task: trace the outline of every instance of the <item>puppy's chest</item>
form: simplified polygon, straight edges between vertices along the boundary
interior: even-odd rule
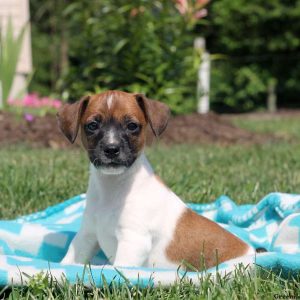
[[[116,229],[119,225],[119,219],[121,214],[121,210],[117,207],[104,205],[98,205],[93,209],[95,229],[96,231],[101,233],[101,235],[115,235],[115,231]]]
[[[107,234],[111,234],[115,236],[119,230],[122,230],[122,228],[127,228],[131,227],[136,226],[143,221],[143,217],[139,209],[134,205],[123,205],[99,205],[93,210],[95,224],[97,224],[97,230]]]

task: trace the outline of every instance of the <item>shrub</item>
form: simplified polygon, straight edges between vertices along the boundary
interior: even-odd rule
[[[193,45],[194,37],[186,19],[180,15],[173,1],[154,1],[136,0],[132,1],[108,0],[95,1],[79,0],[69,5],[65,11],[65,16],[69,21],[69,28],[72,38],[69,42],[69,69],[61,83],[61,88],[67,92],[67,96],[73,99],[77,99],[85,93],[102,91],[108,89],[120,89],[132,92],[142,92],[149,96],[163,101],[169,105],[174,113],[185,113],[195,109],[196,99],[197,68],[199,63],[199,56],[194,52]]]
[[[212,107],[216,109],[225,108],[237,111],[245,111],[266,106],[267,83],[274,78],[278,81],[277,89],[279,105],[290,106],[299,105],[300,81],[300,64],[299,60],[300,42],[300,21],[300,0],[294,0],[271,0],[267,1],[259,0],[248,1],[244,0],[223,0],[221,1],[212,1],[209,7],[209,18],[206,33],[208,41],[208,47],[211,53],[221,53],[227,56],[226,60],[213,62],[212,85]]]
[[[67,1],[55,0],[30,0],[31,26],[32,52],[34,71],[33,77],[29,87],[30,91],[37,92],[42,95],[47,96],[53,94],[56,96],[61,92],[58,87],[58,82],[67,68],[67,33],[66,26],[68,21],[63,17],[63,12],[67,5]]]
[[[195,108],[196,69],[200,58],[193,50],[193,40],[195,35],[206,35],[209,52],[217,54],[225,54],[226,59],[213,61],[211,85],[211,107],[216,110],[246,111],[266,107],[267,87],[269,81],[276,79],[279,106],[299,106],[298,96],[300,92],[300,64],[299,60],[300,46],[300,0],[252,0],[227,0],[211,1],[207,22],[205,27],[200,24],[195,31],[193,27],[198,21],[192,18],[196,15],[203,15],[203,10],[197,11],[190,9],[190,3],[204,5],[206,0],[178,0],[174,1],[120,0],[75,0],[71,2],[56,0],[30,0],[33,23],[33,58],[36,71],[31,88],[45,95],[53,91],[61,93],[65,90],[65,98],[77,99],[84,93],[116,88],[147,93],[147,95],[167,102],[175,113],[189,112]]]

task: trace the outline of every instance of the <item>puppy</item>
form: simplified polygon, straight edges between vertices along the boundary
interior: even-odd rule
[[[71,243],[68,251],[62,262],[66,264],[79,263],[88,263],[101,248],[114,266],[137,266],[169,268],[176,268],[182,263],[197,269],[212,267],[221,262],[247,254],[251,254],[255,251],[245,243],[215,223],[197,214],[187,207],[184,202],[156,177],[144,153],[146,130],[148,125],[155,136],[160,136],[166,127],[170,113],[166,105],[157,101],[148,99],[140,94],[132,94],[119,91],[110,91],[82,98],[79,102],[63,105],[58,114],[59,127],[68,140],[73,144],[80,128],[82,143],[88,154],[91,163],[86,205],[82,220],[81,228]]]

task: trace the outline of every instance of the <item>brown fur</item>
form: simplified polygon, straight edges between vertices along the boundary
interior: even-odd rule
[[[60,108],[59,112],[57,114],[58,125],[62,132],[71,143],[74,143],[75,139],[76,139],[79,128],[80,122],[80,120],[84,111],[85,110],[89,100],[89,96],[85,96],[79,101],[73,104],[66,104]]]
[[[170,115],[170,111],[168,107],[164,104],[160,102],[155,100],[147,99],[144,95],[140,94],[136,94],[135,96],[137,101],[139,104],[144,113],[152,131],[155,136],[160,136],[167,126]]]
[[[113,117],[117,120],[121,122],[124,116],[128,115],[135,119],[136,119],[144,125],[146,124],[146,121],[144,115],[137,102],[134,95],[127,93],[119,91],[108,91],[103,93],[94,95],[90,97],[89,105],[85,111],[81,120],[81,124],[85,123],[95,115],[99,115],[105,120]],[[113,100],[111,108],[108,107],[107,100],[111,96]]]
[[[87,123],[97,116],[100,116],[102,120],[107,120],[112,117],[116,120],[121,123],[124,121],[124,117],[127,116],[138,122],[142,125],[142,129],[140,134],[137,138],[133,137],[133,138],[138,150],[141,151],[145,143],[146,129],[147,122],[143,112],[139,106],[135,98],[135,95],[119,91],[108,91],[103,93],[91,96],[87,107],[81,119],[81,129]],[[86,138],[85,134],[81,134],[82,142],[85,148],[93,148],[93,143],[89,144]],[[111,95],[113,99],[111,108],[108,107],[107,100]],[[85,132],[82,130],[80,131],[83,133]]]
[[[165,129],[170,115],[170,110],[166,105],[155,100],[151,100],[140,94],[132,94],[120,91],[108,91],[100,94],[90,96],[86,96],[79,101],[72,104],[65,104],[59,111],[57,115],[58,119],[58,123],[61,130],[72,144],[75,140],[79,129],[81,126],[81,137],[83,145],[86,149],[93,147],[93,143],[87,139],[84,133],[83,126],[97,116],[105,120],[106,120],[112,117],[116,120],[122,123],[125,116],[127,116],[138,122],[142,125],[142,130],[140,135],[133,141],[136,145],[137,149],[141,150],[145,144],[147,123],[149,124],[155,136],[159,136]],[[108,108],[107,100],[111,95],[113,98],[112,106]]]
[[[201,216],[189,209],[186,210],[178,221],[173,239],[166,249],[166,256],[172,261],[176,263],[187,262],[187,266],[190,265],[199,270],[205,268],[209,268],[230,259],[244,255],[249,250],[249,246],[245,243],[212,221],[206,218]]]

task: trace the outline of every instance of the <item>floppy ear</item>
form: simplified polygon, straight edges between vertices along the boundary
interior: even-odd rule
[[[145,116],[145,117],[151,128],[153,133],[156,137],[160,136],[166,128],[170,115],[170,111],[169,107],[165,104],[164,103],[146,98],[143,94],[135,94],[136,99]]]
[[[90,96],[85,96],[78,101],[72,104],[64,104],[59,110],[57,114],[58,125],[60,129],[62,132],[71,143],[73,143],[76,139],[78,133],[80,121],[83,114],[87,106]]]

